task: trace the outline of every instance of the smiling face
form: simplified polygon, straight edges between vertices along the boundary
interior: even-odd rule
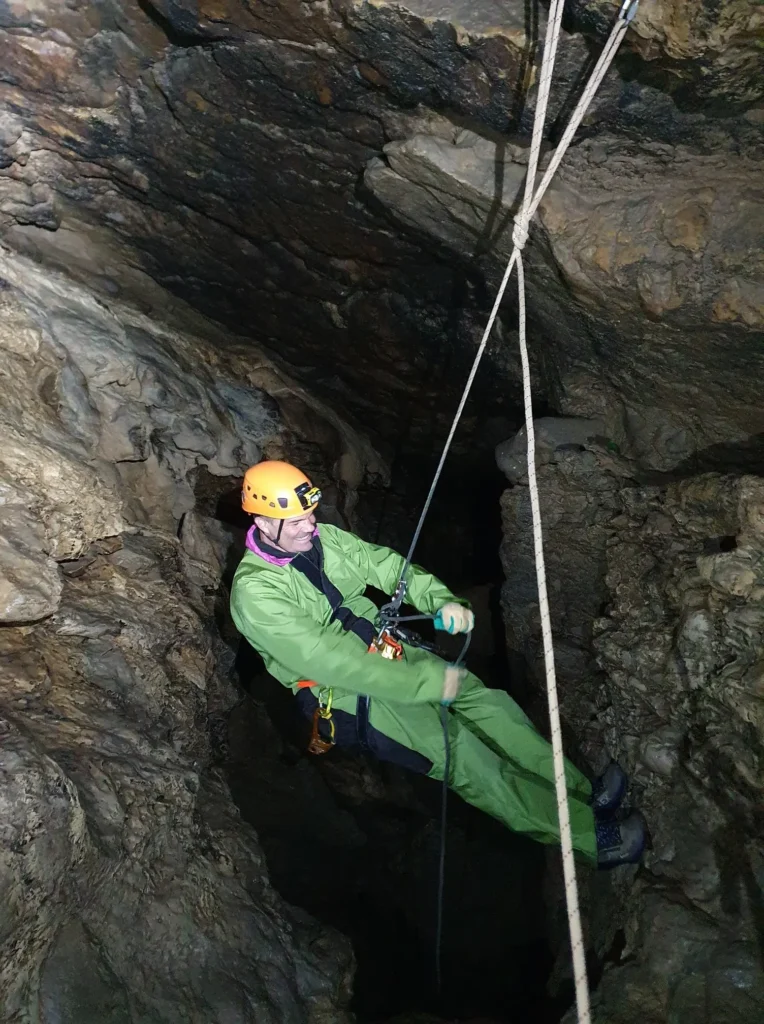
[[[256,516],[254,521],[264,538],[272,545],[288,554],[295,554],[308,551],[312,546],[316,520],[314,512],[307,512],[302,515],[284,520],[280,520],[262,516]],[[282,531],[279,536],[279,527]]]

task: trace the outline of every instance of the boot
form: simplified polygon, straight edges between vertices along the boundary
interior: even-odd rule
[[[645,850],[647,835],[646,823],[642,813],[634,811],[622,821],[596,821],[595,831],[598,853],[598,868],[607,869],[626,864],[639,863]]]
[[[594,780],[592,784],[592,793],[591,806],[596,816],[605,816],[613,813],[620,805],[627,787],[627,776],[621,767],[614,760],[600,777]]]

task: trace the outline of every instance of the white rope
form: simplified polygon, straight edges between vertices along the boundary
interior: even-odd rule
[[[538,136],[537,145],[531,147],[529,158],[529,171],[526,175],[525,196],[521,211],[515,218],[513,237],[513,248],[484,332],[479,345],[438,464],[410,545],[401,575],[401,582],[405,582],[405,578],[410,565],[458,426],[502,302],[518,254],[527,239],[528,226],[588,107],[602,79],[607,71],[624,34],[635,14],[639,0],[624,0],[616,22],[590,80],[558,145],[548,168],[525,213],[530,186],[535,179],[543,128],[537,130],[539,108],[537,104],[534,122],[534,138]],[[559,0],[559,18],[553,22],[550,16],[558,5],[551,9],[547,28],[548,38],[550,30],[556,24],[557,30],[552,39],[556,48],[563,3]],[[543,83],[551,80],[551,70],[545,74],[542,58],[542,71],[539,77],[539,92]],[[545,58],[549,50],[549,41],[544,50]],[[596,74],[596,84],[591,88]]]
[[[566,903],[572,954],[574,983],[579,1024],[591,1024],[590,1002],[569,809],[557,691],[553,644],[546,581],[541,520],[535,462],[535,433],[533,419],[531,377],[526,340],[526,314],[524,268],[521,251],[527,239],[533,204],[535,181],[546,119],[548,101],[564,4],[561,0],[550,7],[530,152],[522,206],[515,220],[513,239],[518,282],[518,331],[522,370],[527,443],[528,480],[532,516],[533,538],[544,654],[555,780]]]
[[[624,0],[617,20],[603,49],[587,84],[574,110],[546,171],[529,206],[528,221],[532,218],[563,158],[601,83],[611,64],[627,30],[636,13],[639,0]]]
[[[535,462],[535,434],[533,418],[531,380],[526,338],[525,284],[522,250],[527,240],[529,225],[604,77],[636,12],[639,0],[624,0],[607,42],[538,187],[534,190],[554,64],[561,26],[564,0],[552,0],[547,27],[523,202],[515,220],[512,251],[454,418],[406,559],[401,577],[403,583],[449,451],[496,318],[513,269],[518,268],[519,335],[527,441],[528,474],[537,580],[545,666],[565,890],[573,966],[578,1024],[591,1024],[590,1003],[570,819],[551,627],[543,547],[543,537]]]
[[[521,250],[527,241],[530,216],[530,209],[545,125],[548,102],[562,19],[564,0],[552,0],[548,17],[547,31],[542,59],[528,166],[525,181],[523,201],[519,212],[515,219],[515,228],[513,232],[513,243],[516,248]]]
[[[519,342],[522,367],[527,446],[528,479],[532,518],[534,549],[545,666],[548,703],[555,778],[555,787],[558,810],[563,871],[573,966],[573,972],[579,1024],[591,1024],[589,992],[570,818],[556,678],[552,632],[547,590],[541,519],[535,461],[535,433],[533,419],[531,381],[526,338],[525,282],[522,255],[518,253],[517,266],[519,318]]]

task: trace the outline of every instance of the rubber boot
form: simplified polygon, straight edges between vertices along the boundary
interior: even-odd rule
[[[598,865],[599,869],[607,869],[626,864],[639,863],[645,850],[647,836],[646,821],[640,812],[632,812],[622,821],[597,821],[595,825]]]
[[[592,793],[591,806],[596,816],[608,816],[618,809],[626,792],[627,782],[627,776],[621,767],[613,760],[601,776],[594,780],[592,784]]]

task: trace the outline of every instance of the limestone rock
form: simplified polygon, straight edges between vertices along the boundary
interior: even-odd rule
[[[217,520],[192,511],[185,514],[180,527],[180,542],[185,561],[187,577],[203,587],[219,587],[222,582],[226,586],[230,586],[235,569],[244,547],[246,533],[245,529],[233,529]]]
[[[563,414],[603,419],[606,434],[646,465],[666,470],[715,443],[761,433],[764,422],[753,382],[761,377],[764,295],[748,253],[761,249],[764,194],[750,187],[754,164],[731,154],[702,157],[681,148],[626,145],[620,139],[602,136],[571,149],[539,208],[540,225],[531,230],[535,245],[527,251],[526,288],[538,334],[533,345],[553,362],[557,376],[555,398]],[[419,135],[387,144],[384,161],[373,159],[365,174],[366,185],[399,221],[428,235],[460,257],[478,261],[496,281],[512,249],[513,215],[518,203],[525,169],[512,147],[464,131],[453,140]],[[677,342],[679,331],[695,339],[689,350]],[[748,303],[720,298],[746,293]]]
[[[215,519],[201,516],[197,513],[191,512],[183,517],[180,538],[183,549],[190,557],[207,565],[215,576],[221,577],[233,545],[237,545],[237,552],[243,550],[243,531],[234,531]]]
[[[483,324],[495,259],[506,247],[508,210],[521,175],[537,85],[533,64],[546,15],[543,4],[530,22],[524,4],[488,2],[285,2],[277,8],[230,0],[217,10],[191,1],[112,0],[107,10],[52,6],[31,22],[17,4],[0,27],[9,80],[0,97],[0,229],[13,247],[92,282],[101,296],[129,298],[156,318],[169,316],[164,284],[187,303],[292,365],[304,384],[336,402],[394,447],[403,415],[411,424],[408,445],[429,452],[433,418],[442,432],[463,374],[432,375],[447,348],[463,363]],[[761,327],[759,281],[746,254],[758,250],[757,113],[762,83],[758,12],[749,0],[681,4],[657,0],[642,6],[587,121],[577,177],[543,213],[553,252],[543,252],[529,306],[538,348],[544,347],[543,397],[566,415],[625,419],[640,456],[665,468],[732,434],[739,440],[752,431],[751,382],[759,377],[756,349],[745,333]],[[562,119],[592,49],[599,49],[617,8],[604,2],[570,5],[552,98],[551,119]],[[389,210],[413,229],[403,236],[357,183],[367,165],[378,167],[384,149],[401,172],[405,148],[414,136],[448,156],[435,183],[415,189],[389,166],[368,178]],[[477,385],[479,402],[498,414],[507,398],[506,355],[492,349]],[[107,456],[139,457],[147,440],[130,407],[117,414]],[[481,188],[456,173],[464,156],[474,162]],[[675,389],[687,359],[699,390]],[[206,450],[209,445],[190,425],[181,438]],[[452,143],[468,123],[476,144]],[[666,386],[647,387],[667,362]],[[623,295],[640,307],[625,321]],[[617,353],[618,371],[609,378],[604,365]],[[511,397],[520,397],[514,372]],[[499,159],[489,150],[499,137]]]
[[[100,1021],[104,1024],[130,1024],[130,1015],[127,998],[117,979],[92,943],[80,922],[67,922],[58,933],[54,948],[46,961],[41,981],[40,1009],[44,1018],[77,1021],[87,1024],[95,1024]]]
[[[4,1019],[23,1019],[29,1007],[29,987],[48,950],[52,936],[64,920],[74,872],[86,857],[89,846],[88,828],[77,790],[65,772],[34,739],[21,731],[7,716],[4,702],[0,718],[0,810],[2,814],[0,861],[0,890],[2,897],[0,916],[0,944],[3,954],[0,963],[0,993]],[[17,684],[19,690],[24,690],[31,682],[21,675]]]
[[[587,442],[598,437],[603,438],[605,427],[603,421],[587,420],[573,418],[549,417],[534,421],[536,465],[545,464],[553,460],[555,452],[562,449],[584,448]],[[515,437],[498,445],[495,452],[497,465],[512,485],[519,482],[527,475],[527,434],[524,426]]]
[[[611,450],[606,438],[595,435],[595,425],[587,421],[563,420],[558,424],[543,420],[539,422],[540,455],[537,473],[541,501],[545,554],[555,635],[555,651],[560,675],[574,686],[587,680],[594,669],[591,650],[594,623],[607,596],[605,584],[606,541],[609,522],[621,512],[620,490],[634,468]],[[500,552],[506,581],[502,589],[502,605],[509,648],[523,652],[540,679],[543,653],[540,639],[537,589],[530,503],[525,466],[525,431],[498,447],[499,463],[516,486],[504,493],[501,501],[504,538]],[[576,437],[579,443],[566,443],[566,437]]]
[[[197,724],[206,715],[205,691],[215,670],[209,639],[198,617],[180,597],[182,584],[169,540],[159,543],[143,539],[140,558],[128,546],[108,556],[98,556],[85,573],[67,580],[61,610],[39,631],[4,630],[0,706],[7,722],[0,758],[10,778],[0,789],[6,833],[0,867],[7,921],[0,931],[3,948],[0,994],[5,1019],[53,1006],[58,1013],[103,1012],[114,1022],[132,1018],[175,1021],[182,1012],[190,1021],[344,1020],[340,993],[351,962],[345,945],[325,931],[320,937],[311,921],[293,918],[269,887],[255,836],[242,826],[219,779],[206,769],[207,741]],[[81,954],[94,982],[86,991],[65,978],[65,965]],[[65,919],[67,923],[38,987],[38,971]],[[22,751],[34,774],[26,784]],[[24,879],[25,900],[16,894]]]
[[[291,455],[336,484],[325,504],[336,516],[351,515],[358,486],[386,465],[346,420],[353,416],[387,446],[430,456],[456,402],[508,243],[535,97],[535,32],[522,3],[287,1],[282,3],[110,0],[106,4],[4,5],[0,20],[3,78],[0,89],[0,418],[2,504],[26,509],[50,584],[39,623],[2,630],[0,709],[13,723],[10,829],[0,872],[6,919],[0,930],[0,998],[8,1018],[81,1013],[157,1021],[343,1020],[350,959],[345,943],[285,908],[269,888],[254,835],[241,826],[210,767],[206,721],[226,704],[226,654],[209,636],[223,540],[202,522],[260,453]],[[762,682],[759,485],[695,473],[757,460],[761,431],[761,59],[759,11],[743,0],[655,1],[642,9],[541,212],[526,251],[535,398],[567,416],[599,421],[627,458],[588,436],[581,451],[550,444],[539,471],[547,511],[563,710],[592,763],[608,749],[624,759],[655,830],[649,881],[615,880],[591,907],[595,950],[604,958],[623,924],[624,960],[604,973],[603,1018],[660,1024],[712,1012],[761,1019],[756,938]],[[507,614],[513,648],[539,661],[527,496],[520,476],[504,503]],[[485,414],[516,420],[520,393],[507,304],[458,443],[467,452]],[[615,4],[571,3],[551,112],[557,132],[592,49],[599,49]],[[61,982],[67,965],[80,959],[90,998]],[[676,471],[679,482],[639,481],[643,468]],[[27,809],[45,833],[21,846]],[[66,576],[58,601],[48,555]]]
[[[718,6],[704,1],[689,7],[674,0],[658,0],[653,3],[640,5],[633,26],[630,45],[649,62],[666,63],[686,86],[691,85],[704,96],[726,95],[730,99],[744,102],[760,96],[760,56],[742,42],[744,38],[760,34],[764,28],[760,10],[748,0],[728,2]],[[604,0],[597,0],[593,3],[575,0],[572,6],[576,15],[582,19],[600,18],[606,24],[612,16],[612,6]]]
[[[261,367],[254,373],[244,358],[221,359],[202,338],[156,326],[127,308],[109,309],[83,289],[51,277],[21,260],[4,260],[0,254],[0,273],[7,279],[0,316],[9,336],[35,338],[22,352],[10,351],[3,368],[8,387],[0,411],[7,437],[0,458],[0,473],[20,500],[26,500],[45,525],[47,549],[54,558],[77,559],[93,541],[122,531],[125,519],[173,532],[178,519],[195,505],[194,475],[200,466],[215,477],[234,478],[268,449],[274,455],[286,445],[296,452],[302,436],[319,437],[330,429],[332,453],[306,455],[306,466],[325,480],[329,497],[333,458],[344,457],[356,466],[355,485],[378,455],[334,414],[325,415],[319,402],[306,416],[307,401],[290,387],[289,381]],[[276,390],[277,400],[255,384],[235,382],[239,373],[257,377]],[[289,410],[290,425],[286,427],[279,403]],[[327,418],[340,426],[328,428]],[[355,487],[344,491],[349,499]]]
[[[702,475],[660,486],[639,484],[623,458],[591,446],[587,450],[561,450],[539,468],[548,580],[562,713],[582,748],[568,747],[574,756],[584,753],[595,770],[611,755],[620,761],[631,777],[630,799],[645,811],[654,843],[646,862],[652,876],[661,878],[661,889],[649,895],[644,883],[612,880],[623,900],[619,917],[628,941],[629,962],[606,973],[598,998],[597,1022],[689,1019],[716,981],[715,964],[739,964],[742,994],[733,998],[737,1021],[754,1023],[764,1010],[764,975],[756,955],[756,902],[730,897],[742,878],[760,871],[764,856],[754,823],[764,784],[764,720],[761,713],[761,638],[764,625],[761,536],[756,530],[762,507],[761,478]],[[505,587],[504,608],[510,645],[523,651],[541,679],[538,617],[525,487],[520,484],[503,498]],[[592,942],[607,949],[614,921],[597,925],[592,919]]]
[[[0,505],[2,509],[2,533],[0,537],[0,622],[7,624],[32,623],[56,612],[60,601],[62,586],[57,563],[45,553],[45,532],[41,524],[22,506]]]
[[[224,783],[212,766],[211,731],[236,698],[226,677],[233,656],[211,628],[223,598],[233,543],[241,551],[241,536],[214,519],[189,511],[206,492],[213,508],[266,446],[287,454],[299,435],[281,421],[278,400],[250,383],[248,362],[218,355],[203,338],[153,325],[134,310],[104,303],[64,278],[0,254],[6,284],[0,295],[0,336],[4,349],[0,414],[5,439],[0,458],[0,619],[0,894],[0,1017],[8,1022],[39,1018],[124,1024],[129,1020],[216,1022],[345,1022],[353,955],[341,936],[286,906],[271,888],[257,838],[239,819]],[[320,478],[342,454],[363,481],[370,450],[332,413],[334,448],[311,451]],[[260,374],[291,408],[295,425],[301,400],[288,381],[263,367]],[[322,423],[319,402],[312,402],[312,423]]]

